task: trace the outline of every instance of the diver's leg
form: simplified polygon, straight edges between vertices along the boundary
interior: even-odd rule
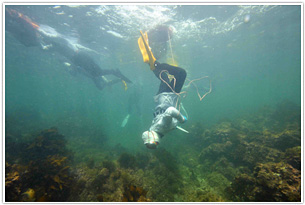
[[[120,80],[122,79],[113,79],[115,80],[108,81],[106,84],[106,86],[110,86],[123,81]]]
[[[161,72],[164,70],[165,70],[162,65],[162,64],[158,63],[160,62],[155,61],[155,70],[154,68],[153,72],[157,78],[161,81],[157,95],[158,94],[159,94],[163,92],[172,92],[171,88],[166,84],[168,84],[172,87],[171,83],[166,72]]]
[[[130,80],[125,76],[121,73],[119,69],[103,69],[101,73],[101,75],[113,75],[129,83],[132,83],[132,81]]]
[[[168,64],[162,63],[164,64],[161,64],[156,61],[155,64],[155,68],[157,69],[153,70],[153,71],[157,78],[161,80],[161,82],[159,89],[158,94],[164,92],[172,92],[171,87],[175,92],[179,93],[181,90],[186,78],[186,71],[183,69],[179,67],[172,66]],[[175,80],[170,81],[166,72],[161,72],[165,70],[169,73],[169,74],[174,76],[176,80],[174,81]],[[164,80],[167,83],[164,83],[162,80]],[[169,84],[170,85],[170,87],[168,86]]]
[[[175,92],[179,93],[181,90],[183,86],[187,75],[186,71],[182,68],[178,67],[175,67],[171,66],[171,71],[168,72],[172,75],[174,75],[175,79],[176,79]]]
[[[96,86],[99,90],[103,90],[106,86],[110,86],[115,84],[121,82],[121,79],[115,79],[107,82],[101,77],[96,77],[98,78],[93,78],[93,80]]]
[[[106,83],[104,81],[101,77],[95,77],[97,78],[92,78],[92,79],[94,82],[96,86],[99,90],[103,90],[105,86]]]
[[[103,69],[101,72],[102,75],[112,75],[114,71],[113,69]]]

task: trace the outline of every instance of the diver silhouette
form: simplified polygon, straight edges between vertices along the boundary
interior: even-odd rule
[[[110,86],[116,83],[123,81],[130,83],[132,82],[117,69],[101,69],[100,67],[93,59],[89,54],[89,53],[94,51],[73,41],[69,38],[59,33],[53,28],[46,25],[40,25],[34,22],[27,16],[13,9],[9,8],[5,8],[5,30],[12,34],[17,40],[27,47],[36,46],[40,46],[43,50],[54,51],[65,57],[72,65],[71,67],[73,72],[80,73],[86,76],[91,79],[99,90],[103,90],[106,86]],[[113,80],[107,80],[106,75],[112,75],[117,78]]]

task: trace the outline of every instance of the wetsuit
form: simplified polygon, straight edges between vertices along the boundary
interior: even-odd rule
[[[132,82],[126,77],[117,69],[101,69],[88,54],[87,50],[92,50],[90,49],[75,43],[72,43],[71,40],[57,32],[52,28],[48,26],[43,25],[39,25],[33,22],[30,18],[15,10],[14,9],[6,8],[6,30],[13,34],[16,39],[17,39],[26,46],[37,46],[41,45],[44,50],[48,50],[57,52],[68,59],[74,66],[77,72],[81,73],[92,79],[98,89],[102,90],[106,86],[108,86],[120,82],[120,78],[128,83]],[[107,81],[101,76],[105,75],[113,75],[119,78],[111,81]]]

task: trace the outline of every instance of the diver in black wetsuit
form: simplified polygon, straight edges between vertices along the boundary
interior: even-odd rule
[[[98,89],[103,90],[104,86],[109,86],[122,81],[123,80],[128,83],[132,82],[126,77],[117,69],[101,69],[95,62],[88,54],[88,51],[93,51],[90,49],[85,47],[78,44],[74,43],[66,37],[58,32],[54,29],[48,26],[43,25],[39,25],[31,20],[30,18],[13,9],[7,8],[5,10],[5,29],[9,32],[18,40],[24,45],[28,47],[33,46],[41,46],[43,50],[48,50],[57,52],[66,58],[72,63],[74,71],[78,73],[81,73],[93,80],[93,81]],[[106,75],[112,75],[118,78],[111,81],[108,81],[104,76]]]

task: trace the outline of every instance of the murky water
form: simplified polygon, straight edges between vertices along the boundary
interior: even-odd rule
[[[285,177],[273,180],[280,196],[271,193],[270,201],[299,201],[300,193],[289,195],[277,182],[288,180],[288,174],[296,176],[292,186],[298,188],[298,167],[297,162],[300,158],[301,118],[301,5],[145,5],[81,5],[5,6],[26,15],[50,35],[61,35],[79,49],[85,49],[101,69],[117,69],[134,83],[126,85],[120,82],[100,91],[91,79],[84,75],[73,75],[69,70],[72,63],[60,53],[37,46],[26,47],[14,34],[19,30],[5,30],[5,105],[6,161],[11,165],[30,166],[31,157],[27,151],[43,152],[49,149],[34,149],[36,136],[44,136],[48,140],[48,134],[40,134],[41,130],[56,127],[66,140],[64,145],[55,144],[73,152],[73,157],[62,151],[72,160],[68,164],[73,181],[55,174],[48,183],[42,184],[27,181],[24,173],[18,168],[19,178],[8,184],[8,188],[16,187],[20,189],[19,195],[9,196],[7,200],[58,201],[121,201],[125,200],[176,201],[265,201],[267,197],[250,189],[244,196],[240,191],[247,178],[251,185],[267,191],[273,186],[263,185],[264,173],[272,171]],[[173,31],[173,38],[166,43],[167,51],[158,61],[163,62],[175,62],[187,71],[187,79],[192,80],[207,76],[211,79],[212,91],[200,102],[194,85],[183,89],[188,94],[182,101],[188,115],[188,122],[182,126],[189,134],[176,130],[166,135],[157,150],[147,150],[141,139],[142,133],[150,127],[154,105],[153,97],[158,91],[159,81],[143,62],[137,41],[140,36],[140,30],[146,31],[162,24],[170,26]],[[200,96],[208,91],[210,81],[206,78],[196,83]],[[20,153],[14,153],[14,146],[20,147]],[[280,173],[280,167],[286,167],[287,173]],[[121,126],[123,121],[129,113],[128,121]],[[6,173],[13,172],[15,168],[10,167]],[[288,160],[289,156],[296,160],[292,163]],[[32,189],[36,196],[31,198]],[[286,146],[287,140],[292,142]]]

